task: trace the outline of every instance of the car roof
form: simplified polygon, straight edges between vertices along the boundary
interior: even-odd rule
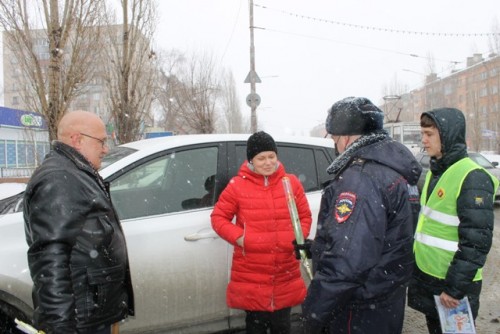
[[[194,135],[180,135],[160,137],[136,141],[124,144],[119,146],[135,150],[135,152],[103,168],[100,172],[101,176],[105,178],[119,170],[138,160],[155,153],[174,148],[198,144],[241,141],[246,142],[250,134],[198,134]],[[327,138],[299,136],[285,136],[273,135],[274,140],[278,143],[283,143],[298,144],[320,146],[333,149],[334,145],[332,140]]]

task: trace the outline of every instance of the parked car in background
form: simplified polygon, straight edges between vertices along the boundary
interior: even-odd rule
[[[493,153],[490,151],[486,151],[484,152],[480,152],[483,156],[491,162],[492,162],[497,168],[499,163],[500,165],[500,155],[495,153]]]
[[[500,180],[500,168],[497,168],[499,162],[491,162],[485,157],[481,154],[476,152],[468,152],[469,157],[473,160],[479,165],[484,168],[489,172]],[[417,161],[421,164],[422,168],[422,173],[417,184],[420,193],[425,182],[426,174],[430,167],[430,158],[426,152],[421,152],[416,154]],[[495,200],[500,200],[500,187],[495,196]]]
[[[115,147],[105,159],[100,174],[110,185],[111,195],[126,236],[135,293],[136,315],[121,326],[121,333],[208,333],[244,327],[244,312],[226,308],[225,294],[230,272],[232,246],[218,237],[211,227],[210,214],[218,196],[246,158],[246,141],[249,135],[192,135],[152,138]],[[16,317],[29,322],[33,311],[31,296],[32,283],[26,259],[27,245],[25,239],[22,211],[0,215],[0,281],[0,327],[3,333],[16,333],[12,320]],[[313,215],[313,226],[311,231],[315,232],[322,188],[329,179],[326,169],[333,160],[333,142],[329,139],[274,136],[278,149],[278,157],[286,167],[287,172],[296,174],[303,184]]]

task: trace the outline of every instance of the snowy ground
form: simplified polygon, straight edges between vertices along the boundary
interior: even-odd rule
[[[500,206],[496,206],[495,211],[495,225],[493,245],[488,256],[487,261],[483,273],[484,277],[480,301],[480,306],[478,318],[476,320],[477,334],[500,334],[500,306],[498,302],[500,298]],[[427,334],[428,332],[425,323],[425,319],[422,314],[406,307],[405,320],[403,334]]]

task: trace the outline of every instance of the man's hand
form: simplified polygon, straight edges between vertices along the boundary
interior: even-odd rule
[[[441,304],[447,308],[454,308],[458,307],[460,301],[450,296],[444,292],[442,292],[440,296],[440,300]]]

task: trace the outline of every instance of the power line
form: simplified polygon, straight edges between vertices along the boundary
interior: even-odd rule
[[[417,54],[411,53],[407,53],[394,50],[386,49],[378,47],[370,46],[349,42],[336,40],[328,38],[314,36],[283,31],[270,28],[260,27],[253,27],[256,29],[272,32],[284,34],[297,36],[305,38],[314,39],[332,42],[342,44],[354,46],[362,48],[370,49],[379,51],[383,52],[396,54],[410,57],[423,59],[428,60],[434,60],[449,63],[456,65],[461,63],[460,61],[440,59],[432,57],[422,56]]]
[[[374,31],[388,33],[403,34],[440,37],[485,37],[500,36],[500,32],[482,33],[463,33],[441,32],[430,32],[420,31],[404,30],[391,28],[387,28],[363,25],[317,18],[305,15],[290,12],[278,9],[274,9],[258,4],[254,4],[254,6],[267,10],[272,10],[280,13],[286,15],[301,19],[341,26],[350,28]]]
[[[242,1],[244,0],[240,0],[239,6],[238,9],[233,25],[231,32],[231,33],[224,49],[224,51],[221,58],[221,63],[223,59],[224,60],[226,54],[229,46],[232,41],[236,27],[237,26],[240,13],[241,9]]]

